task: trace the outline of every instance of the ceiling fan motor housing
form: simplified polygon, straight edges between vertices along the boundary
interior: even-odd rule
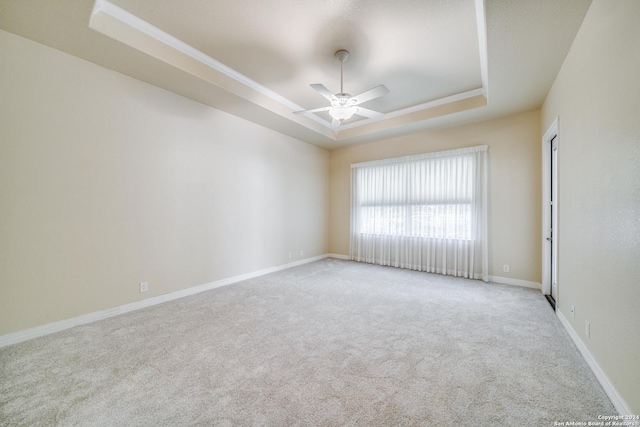
[[[331,100],[331,103],[332,107],[337,107],[352,106],[356,104],[357,100],[353,98],[350,94],[344,93],[339,93],[338,95],[337,93],[335,98]]]

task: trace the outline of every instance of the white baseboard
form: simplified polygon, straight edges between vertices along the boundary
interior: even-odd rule
[[[601,385],[614,406],[620,415],[634,415],[626,402],[618,392],[607,376],[601,368],[584,343],[569,322],[559,310],[556,310],[556,314],[562,325],[567,332]]]
[[[495,283],[525,287],[540,290],[542,289],[542,284],[537,282],[498,276],[488,276],[488,280]],[[329,253],[326,257],[347,260],[351,260],[351,257],[348,255],[337,254],[333,253]],[[450,275],[455,275],[454,272],[449,272]],[[436,274],[441,274],[439,273],[433,273]]]
[[[333,253],[329,253],[326,257],[328,258],[332,258],[346,260],[351,260],[351,257],[348,255],[337,254]]]
[[[235,283],[319,260],[335,256],[324,254],[289,263],[223,279],[213,282],[150,298],[103,310],[82,315],[71,318],[0,336],[0,348],[50,334],[65,330],[75,326],[82,325],[140,309],[185,297]]]
[[[530,281],[518,279],[504,277],[498,276],[489,276],[489,281],[492,282],[502,284],[511,285],[530,288],[541,290],[542,286],[541,283]]]

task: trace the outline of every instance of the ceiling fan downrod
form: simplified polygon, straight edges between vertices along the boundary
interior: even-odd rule
[[[340,94],[344,94],[343,85],[343,63],[349,59],[350,55],[350,53],[346,50],[342,49],[335,52],[334,56],[341,64],[341,83]]]

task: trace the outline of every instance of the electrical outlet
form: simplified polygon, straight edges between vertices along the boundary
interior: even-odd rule
[[[590,325],[589,321],[585,320],[585,335],[588,337],[590,337]]]
[[[303,256],[304,255],[304,251],[302,250],[300,250],[300,256]]]
[[[292,254],[290,251],[288,254],[288,258],[291,259],[292,258]]]
[[[505,265],[507,264],[503,265],[503,272],[507,272],[511,271],[509,269],[509,265]]]
[[[149,282],[141,282],[140,285],[140,291],[141,293],[149,291],[148,290]]]
[[[575,309],[574,305],[571,305],[571,315],[573,319],[575,316]]]

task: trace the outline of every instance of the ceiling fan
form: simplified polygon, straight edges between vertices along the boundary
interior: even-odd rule
[[[323,84],[311,84],[310,86],[331,102],[331,106],[324,107],[294,112],[294,114],[313,113],[328,111],[332,118],[332,127],[337,129],[344,120],[351,118],[354,114],[370,118],[378,118],[383,116],[383,113],[360,107],[359,105],[389,93],[389,89],[382,85],[377,86],[358,95],[354,96],[344,92],[343,87],[343,63],[349,59],[350,55],[347,50],[338,50],[334,56],[341,64],[341,78],[340,93],[332,94]]]

